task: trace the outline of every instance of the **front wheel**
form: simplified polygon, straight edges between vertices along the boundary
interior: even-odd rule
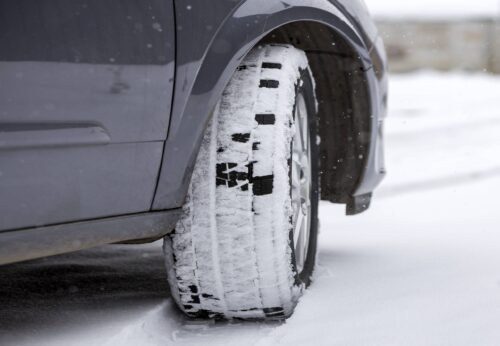
[[[313,80],[305,53],[288,45],[269,45],[253,49],[239,67],[224,92],[205,134],[193,174],[182,217],[177,224],[174,232],[165,238],[164,248],[171,292],[178,305],[188,316],[200,318],[282,319],[290,316],[302,292],[310,283],[315,261],[318,226],[318,153],[316,127],[316,105]]]

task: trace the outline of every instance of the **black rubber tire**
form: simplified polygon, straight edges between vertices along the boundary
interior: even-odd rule
[[[305,53],[288,45],[267,45],[253,50],[243,61],[224,92],[205,135],[195,168],[182,219],[177,223],[176,230],[165,238],[164,248],[171,292],[179,308],[193,318],[254,319],[284,319],[291,315],[304,289],[310,284],[316,257],[318,225],[319,173],[315,95],[314,84]],[[311,227],[308,254],[301,273],[297,273],[291,223],[289,164],[294,108],[298,94],[303,94],[308,112],[311,143],[312,186],[311,193]]]

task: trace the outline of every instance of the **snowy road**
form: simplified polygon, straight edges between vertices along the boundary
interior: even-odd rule
[[[390,174],[379,191],[369,212],[358,217],[346,218],[338,206],[324,203],[321,207],[321,230],[319,264],[313,285],[299,305],[294,316],[284,324],[239,323],[229,324],[196,323],[185,320],[174,308],[168,297],[159,243],[142,246],[113,246],[26,263],[2,267],[0,278],[0,345],[261,345],[378,345],[498,345],[500,340],[500,217],[498,198],[500,186],[500,77],[478,75],[424,73],[405,76],[393,76],[391,83],[390,115],[387,126],[387,158]]]

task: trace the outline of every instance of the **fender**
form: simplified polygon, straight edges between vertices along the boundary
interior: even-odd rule
[[[373,44],[366,34],[361,32],[345,12],[345,7],[337,6],[326,0],[291,0],[287,1],[249,0],[236,2],[230,0],[209,2],[202,0],[187,1],[179,0],[175,2],[177,35],[175,91],[169,132],[165,145],[162,165],[152,209],[159,210],[178,208],[183,204],[203,134],[216,104],[238,65],[248,52],[271,32],[287,24],[297,22],[314,22],[326,26],[343,37],[356,51],[360,68],[365,75],[370,93],[370,111],[366,116],[372,126],[378,126],[378,85],[376,73],[373,68],[371,50]],[[323,195],[324,199],[351,205],[351,214],[361,211],[354,207],[360,200],[355,199],[357,195],[362,197],[362,205],[367,206],[366,198],[381,178],[377,177],[369,184],[362,184],[362,178],[375,156],[374,145],[367,149],[370,153],[363,161],[365,166],[356,182],[356,186],[351,186],[343,191],[333,188],[331,192]],[[357,193],[358,186],[363,186],[363,190]]]

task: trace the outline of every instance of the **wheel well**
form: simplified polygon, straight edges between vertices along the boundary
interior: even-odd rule
[[[358,185],[363,173],[369,149],[371,133],[371,103],[369,89],[364,67],[358,53],[341,34],[327,26],[316,22],[293,22],[270,32],[259,44],[282,43],[292,44],[307,53],[311,69],[316,82],[316,91],[318,103],[318,125],[321,142],[320,149],[321,173],[321,198],[337,203],[350,203],[355,190]]]

